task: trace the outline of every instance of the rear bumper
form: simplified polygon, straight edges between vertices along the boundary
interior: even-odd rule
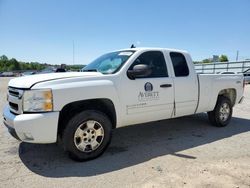
[[[57,132],[58,124],[59,112],[38,113],[30,114],[25,114],[15,115],[11,113],[8,106],[7,105],[4,109],[3,114],[4,124],[8,129],[8,130],[12,136],[19,140],[26,142],[35,143],[55,143],[57,139]]]

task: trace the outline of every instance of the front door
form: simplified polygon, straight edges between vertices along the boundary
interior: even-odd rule
[[[133,79],[135,80],[130,79],[126,76],[121,82],[119,90],[120,92],[120,98],[122,105],[123,117],[126,117],[122,120],[124,124],[133,124],[170,118],[173,112],[174,94],[173,79],[168,76],[167,65],[163,53],[160,51],[147,51],[138,56],[138,57],[132,64],[128,70],[132,70],[135,65],[146,65],[150,67],[151,71],[149,75]]]

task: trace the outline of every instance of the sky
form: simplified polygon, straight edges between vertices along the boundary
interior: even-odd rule
[[[230,61],[235,61],[237,50],[239,51],[239,60],[250,58],[250,0],[208,0],[204,1],[196,0],[190,0],[186,1],[182,0],[125,0],[121,1],[113,0],[67,0],[0,0],[0,55],[4,54],[11,58],[15,58],[22,61],[34,61],[42,63],[59,64],[63,63],[72,64],[74,55],[74,64],[87,64],[91,61],[104,53],[115,50],[130,47],[132,43],[139,47],[163,47],[187,50],[195,61],[211,57],[214,55],[227,54]],[[73,42],[74,44],[74,54],[73,51]]]

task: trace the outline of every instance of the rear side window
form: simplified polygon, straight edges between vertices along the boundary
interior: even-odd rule
[[[135,65],[142,64],[148,65],[152,70],[152,71],[151,75],[143,78],[149,78],[164,77],[168,77],[168,74],[165,59],[162,52],[158,51],[147,51],[149,52],[145,52],[140,55],[131,66],[129,69],[130,70],[132,70]]]
[[[176,78],[177,77],[182,77],[187,76],[189,75],[189,71],[185,57],[183,54],[176,52],[170,52],[170,55],[174,70]]]

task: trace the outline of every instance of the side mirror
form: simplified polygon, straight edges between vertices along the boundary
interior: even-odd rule
[[[149,67],[148,65],[142,64],[137,64],[139,65],[135,65],[132,70],[128,70],[127,72],[127,76],[131,79],[134,80],[135,78],[139,78],[146,77],[150,75],[152,71]]]

